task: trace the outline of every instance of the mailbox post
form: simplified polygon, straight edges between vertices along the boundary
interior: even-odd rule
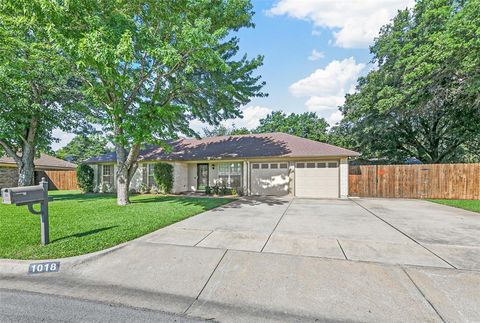
[[[29,212],[36,215],[40,215],[41,227],[41,242],[44,246],[49,243],[49,236],[48,191],[48,181],[43,177],[39,185],[33,186],[10,188],[2,189],[3,204],[15,204],[16,206],[27,205]],[[36,211],[33,206],[33,205],[40,202],[40,211]]]

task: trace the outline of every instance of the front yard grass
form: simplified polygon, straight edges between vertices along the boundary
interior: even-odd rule
[[[460,208],[471,211],[480,213],[480,200],[457,200],[437,199],[430,199],[428,200],[432,202],[450,206]]]
[[[115,195],[82,194],[76,191],[53,191],[48,194],[54,198],[49,204],[50,236],[50,244],[46,246],[40,246],[40,220],[38,216],[30,214],[26,206],[0,205],[0,258],[19,259],[42,259],[66,257],[80,255],[108,248],[136,238],[197,214],[233,201],[233,199],[172,196],[138,195],[130,197],[132,204],[122,207],[116,205],[116,199]],[[34,208],[39,209],[38,205]]]

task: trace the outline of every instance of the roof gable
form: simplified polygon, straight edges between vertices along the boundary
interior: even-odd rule
[[[39,168],[62,169],[74,169],[78,166],[75,164],[46,154],[41,153],[39,157],[34,159],[34,163],[35,167]],[[15,161],[11,157],[5,156],[0,156],[0,164],[9,164],[16,165]]]

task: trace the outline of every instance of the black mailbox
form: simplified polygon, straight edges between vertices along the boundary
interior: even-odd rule
[[[30,186],[28,187],[24,187],[8,188],[2,189],[2,193],[3,203],[6,204],[24,205],[36,203],[43,202],[45,198],[43,187],[39,186]]]
[[[5,188],[1,190],[2,199],[4,204],[27,205],[29,212],[36,215],[40,215],[41,223],[41,241],[43,245],[49,244],[49,223],[48,216],[49,218],[48,209],[48,183],[45,178],[42,178],[40,184],[36,186],[19,187],[11,188]],[[40,211],[36,211],[32,205],[40,203]]]

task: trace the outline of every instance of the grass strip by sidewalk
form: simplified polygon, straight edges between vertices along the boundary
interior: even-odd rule
[[[459,208],[471,211],[480,213],[480,200],[457,200],[437,199],[428,199],[428,201],[441,204]]]
[[[26,206],[0,205],[0,258],[19,259],[41,259],[66,257],[80,255],[105,249],[144,235],[207,210],[218,207],[234,200],[226,198],[171,196],[139,195],[131,197],[132,204],[122,207],[116,205],[116,199],[115,195],[91,194],[82,194],[77,191],[53,191],[48,193],[53,197],[53,201],[49,203],[50,235],[50,244],[46,246],[40,246],[40,223],[39,216],[30,214]]]

